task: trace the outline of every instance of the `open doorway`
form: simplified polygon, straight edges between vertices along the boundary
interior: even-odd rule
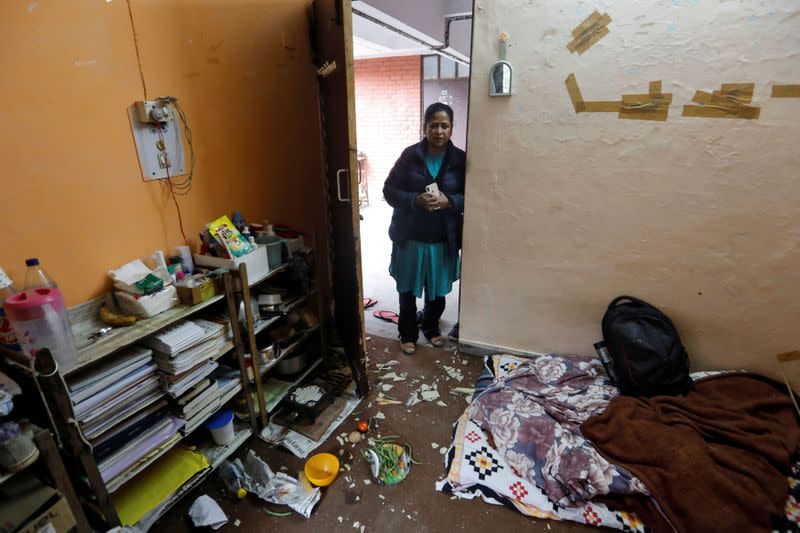
[[[472,0],[429,0],[399,3],[388,0],[353,1],[353,39],[355,63],[355,94],[359,172],[359,194],[364,306],[375,303],[365,311],[366,334],[394,339],[398,337],[398,324],[374,316],[375,311],[385,311],[384,316],[393,318],[400,312],[396,280],[388,273],[393,244],[388,235],[393,209],[383,196],[384,181],[404,149],[419,142],[425,136],[424,111],[431,103],[441,102],[451,106],[454,115],[451,142],[458,148],[466,150],[467,116],[469,92],[469,65],[472,25]],[[457,332],[460,282],[456,281],[445,298],[446,302],[439,326],[444,336]],[[423,310],[423,299],[417,299],[417,309]],[[420,333],[420,343],[426,342]]]

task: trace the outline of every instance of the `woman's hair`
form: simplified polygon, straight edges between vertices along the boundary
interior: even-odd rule
[[[435,102],[427,107],[424,114],[424,124],[427,125],[435,114],[439,112],[444,112],[449,118],[451,123],[453,123],[454,114],[453,110],[449,105],[439,102]]]

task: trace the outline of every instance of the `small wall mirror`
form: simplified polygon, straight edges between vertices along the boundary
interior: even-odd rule
[[[490,96],[510,96],[511,92],[513,71],[511,64],[506,61],[499,61],[492,66],[490,73]]]

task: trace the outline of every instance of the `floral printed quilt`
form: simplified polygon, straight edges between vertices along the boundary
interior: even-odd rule
[[[501,377],[473,401],[469,418],[490,435],[496,449],[517,474],[542,488],[550,499],[563,506],[589,500],[595,496],[610,493],[647,493],[645,486],[629,473],[608,463],[580,433],[579,426],[592,416],[601,413],[618,393],[617,388],[612,385],[599,360],[575,355],[549,355],[522,362],[513,372]]]

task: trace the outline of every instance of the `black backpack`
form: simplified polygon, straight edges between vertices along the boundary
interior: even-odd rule
[[[689,363],[688,356],[673,322],[663,313],[651,304],[630,296],[620,296],[611,301],[602,321],[602,330],[608,357],[601,357],[611,378],[624,394],[638,396],[673,395],[686,394],[692,387],[693,383],[689,375]]]

